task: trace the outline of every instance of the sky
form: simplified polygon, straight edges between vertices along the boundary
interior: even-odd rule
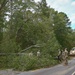
[[[71,22],[71,25],[72,29],[75,29],[75,0],[46,0],[48,5],[50,5],[50,7],[55,9],[55,10],[59,12],[63,12],[66,13],[69,18]],[[42,1],[40,0],[35,0],[35,2]]]

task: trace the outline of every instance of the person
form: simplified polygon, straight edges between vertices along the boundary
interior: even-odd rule
[[[33,56],[33,52],[32,51],[29,53],[29,57],[32,57]]]
[[[63,63],[64,65],[68,65],[68,52],[66,47],[62,53],[63,59]]]
[[[40,51],[41,50],[37,51],[37,57],[40,57],[41,54]]]
[[[60,63],[62,60],[62,52],[59,48],[58,53],[58,59]]]

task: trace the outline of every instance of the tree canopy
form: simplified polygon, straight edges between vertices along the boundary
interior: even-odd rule
[[[39,3],[38,1],[36,4],[34,0],[16,0],[18,1],[14,0],[2,0],[4,1],[0,1],[0,17],[1,15],[0,20],[0,46],[2,50],[0,51],[4,51],[3,50],[6,52],[7,52],[7,48],[9,53],[10,49],[6,47],[9,47],[10,45],[10,43],[6,43],[7,42],[11,41],[11,46],[11,47],[15,45],[16,45],[17,48],[15,50],[15,48],[14,46],[14,51],[11,52],[20,52],[19,51],[24,49],[30,46],[39,44],[43,45],[44,44],[44,46],[42,48],[42,50],[49,52],[55,51],[55,53],[58,48],[63,48],[63,50],[66,46],[69,50],[70,49],[74,46],[74,39],[72,34],[74,34],[74,33],[70,26],[71,24],[70,20],[67,15],[63,12],[54,11],[56,10],[47,5],[47,4],[46,0],[41,0]],[[4,45],[5,43],[5,49],[4,49],[2,45]],[[18,50],[18,48],[19,46],[20,50]],[[73,42],[73,45],[70,44]],[[12,41],[13,39],[13,43]],[[4,50],[6,49],[6,51]],[[41,47],[40,48],[41,50]],[[8,44],[8,46],[7,45]],[[17,49],[17,51],[16,50]]]

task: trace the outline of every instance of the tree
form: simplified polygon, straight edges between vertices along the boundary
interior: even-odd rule
[[[71,28],[70,25],[70,21],[65,13],[61,12],[60,13],[56,13],[56,15],[54,17],[54,29],[56,37],[59,42],[63,48],[68,47],[66,48],[70,48],[70,45],[68,37],[68,33],[69,33]]]
[[[9,33],[10,35],[8,36],[12,37],[9,39],[11,39],[15,38],[17,43],[22,45],[21,46],[23,49],[25,45],[24,43],[28,43],[26,41],[28,40],[25,41],[26,38],[23,38],[27,36],[25,35],[29,33],[27,32],[26,34],[26,30],[29,28],[29,24],[32,23],[32,19],[31,21],[32,15],[32,9],[34,9],[34,4],[35,6],[34,1],[30,0],[20,0],[16,1],[14,0],[10,0],[9,2],[9,6],[7,5],[8,6],[8,10],[10,14],[9,15],[9,19],[8,24],[9,22],[8,27]]]
[[[38,2],[37,7],[38,5],[38,10],[40,13],[40,14],[49,18],[49,6],[47,6],[47,4],[46,0],[41,0],[41,2]]]
[[[75,37],[74,39],[75,35],[75,31],[73,30],[72,29],[70,35],[69,33],[71,45],[72,47],[70,48],[75,47]]]
[[[4,22],[5,20],[4,16],[5,14],[5,6],[7,2],[7,0],[1,0],[0,3],[0,45],[3,38],[3,29],[5,26]]]

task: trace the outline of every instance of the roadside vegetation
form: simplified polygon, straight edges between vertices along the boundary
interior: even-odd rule
[[[14,70],[18,70],[25,71],[41,68],[53,66],[59,63],[55,58],[58,54],[58,49],[62,49],[67,48],[69,52],[71,48],[75,46],[75,29],[74,31],[71,27],[71,22],[67,15],[63,12],[59,12],[47,5],[46,0],[42,0],[36,4],[34,0],[1,0],[0,3],[0,69],[13,68]],[[37,57],[37,51],[40,50],[40,57]],[[30,51],[31,52],[34,54],[31,56],[29,56]]]

